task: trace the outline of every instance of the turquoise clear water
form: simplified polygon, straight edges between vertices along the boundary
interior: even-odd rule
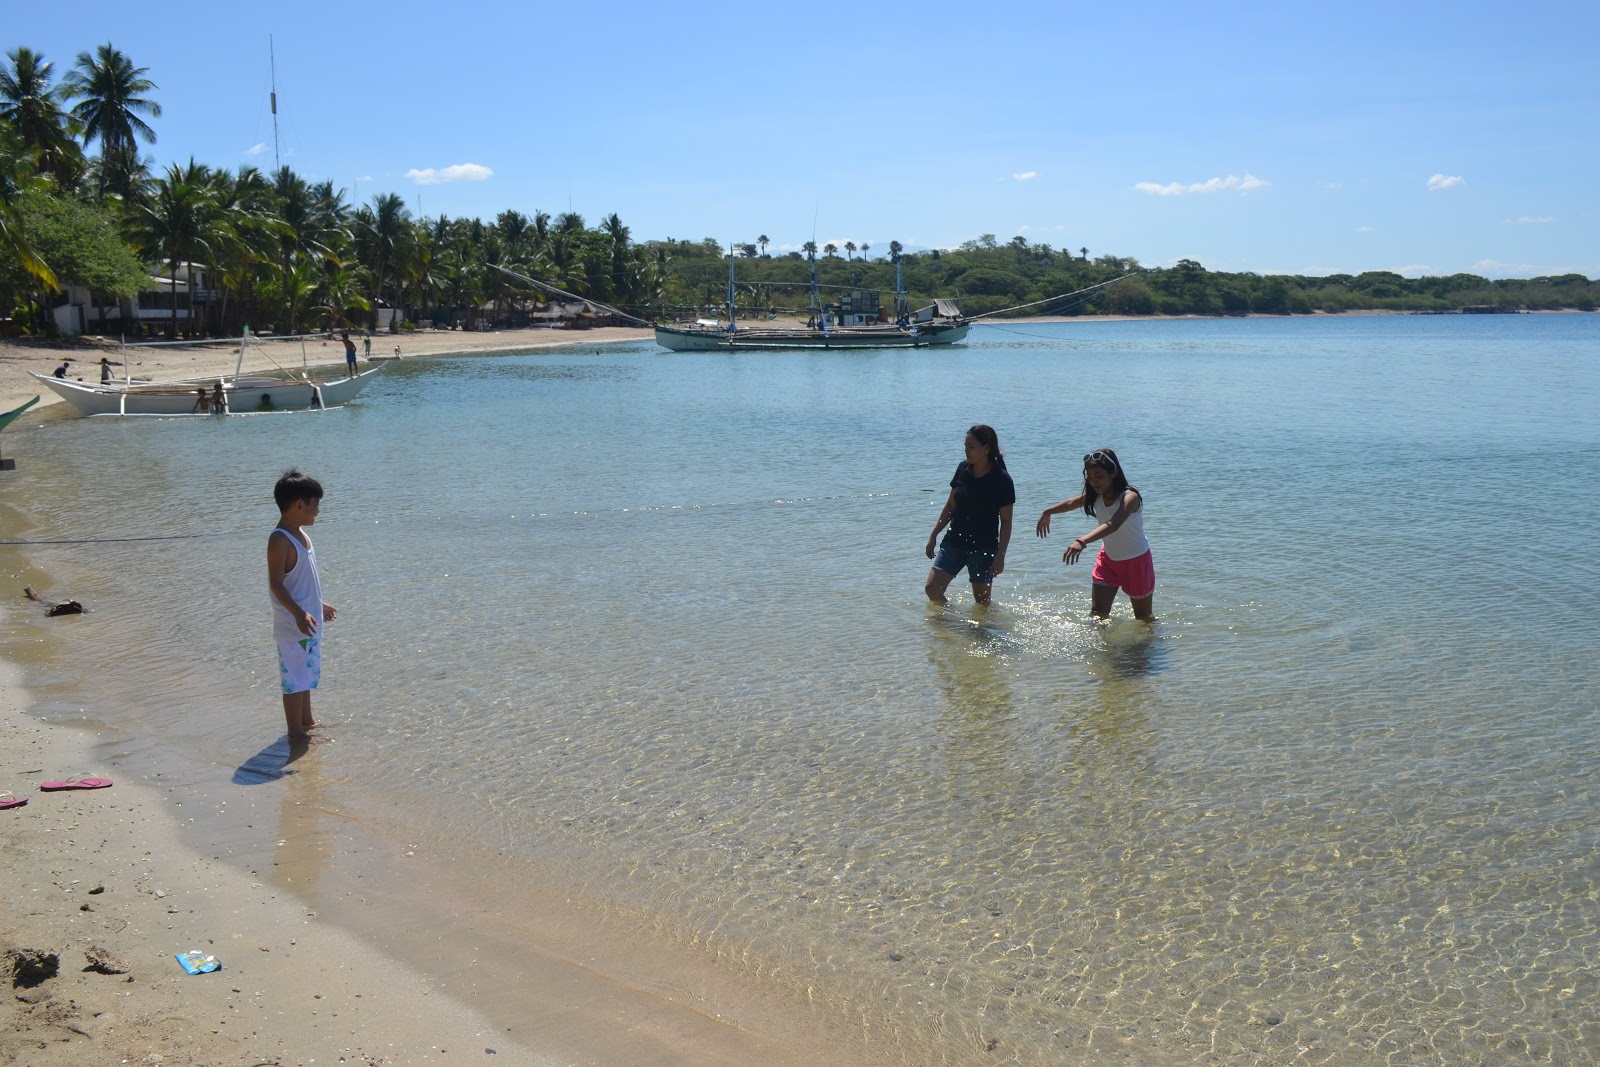
[[[249,759],[279,727],[261,560],[276,473],[295,463],[329,490],[314,535],[337,620],[329,629],[320,713],[340,720],[338,742],[313,753],[343,809],[398,834],[521,863],[601,900],[659,915],[663,942],[719,946],[715,966],[824,997],[883,1060],[1056,1064],[1117,1050],[1139,1062],[1593,1063],[1600,1048],[1600,920],[1595,693],[1600,690],[1600,317],[1506,316],[1039,324],[976,329],[968,346],[916,352],[669,354],[648,345],[399,363],[344,411],[201,420],[64,420],[9,435],[7,539],[174,538],[5,547],[13,572],[55,577],[94,609],[31,669],[46,716],[119,722],[118,756],[135,764],[180,753],[225,768]],[[1083,515],[1060,518],[1048,543],[1032,536],[1039,510],[1077,491],[1083,452],[1114,446],[1144,497],[1158,573],[1154,629],[1133,622],[1123,599],[1109,628],[1087,625],[1088,569],[1059,562]],[[959,581],[948,612],[923,603],[924,545],[971,422],[995,425],[1018,489],[1016,536],[988,613]]]

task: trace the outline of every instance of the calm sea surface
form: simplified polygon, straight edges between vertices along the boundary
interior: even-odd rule
[[[888,1061],[1064,1064],[1116,1049],[1143,1063],[1592,1063],[1600,1053],[1600,735],[1600,317],[1575,315],[1092,323],[977,328],[965,347],[900,353],[670,354],[647,345],[395,364],[349,409],[217,420],[63,420],[6,434],[6,539],[55,543],[0,548],[7,572],[93,607],[82,620],[17,620],[6,635],[14,650],[49,636],[29,662],[44,716],[115,723],[117,758],[136,767],[187,759],[260,796],[287,783],[247,784],[281,725],[262,565],[274,477],[292,463],[320,476],[328,491],[314,532],[328,599],[337,605],[317,705],[340,739],[310,755],[340,808],[393,835],[543,872],[599,902],[657,915],[663,943],[717,947],[715,966],[776,987],[816,991]],[[1047,543],[1032,536],[1037,513],[1080,488],[1082,453],[1112,445],[1143,494],[1158,573],[1154,629],[1133,622],[1123,598],[1108,628],[1087,625],[1088,565],[1062,566],[1061,550],[1092,521],[1064,515]],[[960,579],[947,612],[925,605],[923,547],[972,422],[996,426],[1018,489],[1015,537],[987,614]]]

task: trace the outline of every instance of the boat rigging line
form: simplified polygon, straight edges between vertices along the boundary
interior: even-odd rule
[[[1075,307],[1099,295],[1098,291],[1133,276],[1129,273],[1076,291],[993,311],[967,316],[972,321],[1001,315],[1016,311],[1073,297],[1082,296],[1083,299],[1068,307]]]
[[[642,326],[651,326],[650,322],[628,313],[619,308],[594,299],[573,294],[496,264],[487,264],[494,269],[543,291],[588,304],[601,309]]]

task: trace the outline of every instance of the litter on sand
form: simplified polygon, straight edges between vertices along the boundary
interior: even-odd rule
[[[185,953],[175,954],[175,958],[188,974],[193,975],[215,971],[221,969],[221,962],[213,955],[204,954],[199,948]]]

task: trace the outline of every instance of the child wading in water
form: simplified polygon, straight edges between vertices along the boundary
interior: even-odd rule
[[[1039,538],[1048,536],[1051,516],[1080,508],[1098,524],[1087,534],[1074,540],[1063,554],[1064,563],[1075,563],[1088,544],[1100,539],[1103,543],[1092,568],[1091,615],[1108,619],[1118,588],[1128,593],[1136,619],[1154,620],[1152,604],[1155,581],[1152,552],[1143,530],[1142,495],[1130,485],[1114,451],[1104,448],[1084,455],[1084,492],[1043,511],[1035,528]]]
[[[993,578],[1003,572],[1011,533],[1015,490],[993,428],[980,424],[972,426],[963,438],[966,460],[959,465],[950,483],[951,491],[927,542],[924,554],[933,562],[925,583],[925,593],[931,602],[945,604],[947,587],[963,568],[967,569],[975,601],[982,606],[990,603]],[[942,544],[938,544],[939,532],[948,524],[950,529]]]
[[[278,527],[268,536],[267,559],[270,592],[273,600],[274,636],[278,650],[286,726],[291,745],[311,743],[310,731],[316,726],[311,709],[311,691],[319,685],[321,664],[320,623],[336,619],[336,609],[323,601],[313,546],[305,529],[316,522],[324,490],[316,480],[291,468],[275,484],[274,496],[281,513]]]

